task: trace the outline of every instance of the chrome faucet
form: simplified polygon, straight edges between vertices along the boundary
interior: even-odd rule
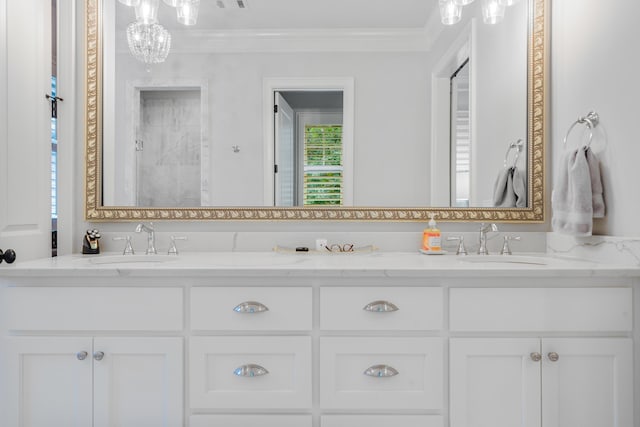
[[[477,254],[482,255],[489,255],[486,245],[487,241],[487,233],[492,232],[497,232],[498,228],[496,224],[493,223],[489,225],[482,223],[479,232],[480,232],[479,239],[479,246]]]
[[[148,246],[146,252],[147,255],[152,254],[157,254],[157,251],[155,247],[155,235],[153,225],[153,223],[149,223],[149,226],[141,223],[136,226],[135,232],[138,233],[144,231],[148,233],[147,239],[148,241]]]

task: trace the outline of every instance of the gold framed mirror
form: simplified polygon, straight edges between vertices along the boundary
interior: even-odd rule
[[[329,221],[397,221],[420,222],[428,220],[432,214],[440,221],[480,221],[532,223],[545,222],[545,151],[546,117],[549,0],[522,0],[527,5],[526,116],[526,153],[521,156],[526,162],[527,206],[522,208],[508,207],[439,207],[395,205],[364,203],[360,206],[254,206],[168,206],[164,205],[148,207],[115,203],[105,203],[105,182],[104,178],[105,152],[103,143],[105,124],[104,99],[112,95],[104,90],[104,25],[103,0],[86,0],[85,20],[86,48],[85,117],[86,121],[85,144],[85,219],[91,221],[183,220],[254,221],[293,221],[306,220]],[[234,144],[233,149],[235,153],[241,152],[241,148]],[[430,186],[425,181],[422,186]]]

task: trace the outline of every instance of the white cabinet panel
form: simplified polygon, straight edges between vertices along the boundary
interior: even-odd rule
[[[191,290],[191,329],[196,330],[236,330],[240,331],[253,330],[312,330],[312,288],[276,287],[198,287]],[[259,303],[266,307],[269,311],[257,312],[243,312],[233,311],[236,306],[248,302]]]
[[[320,314],[322,330],[438,330],[442,328],[443,320],[443,288],[389,287],[323,287],[320,291]],[[385,312],[367,311],[362,308],[375,301],[384,301],[394,304],[398,309],[397,311]]]
[[[6,426],[35,427],[86,427],[92,425],[92,338],[51,337],[47,338],[37,337],[8,338],[6,358],[7,366],[2,369],[7,376],[0,382],[6,389],[7,402],[5,402],[6,413],[0,415],[0,425]],[[86,358],[79,360],[82,356],[82,352],[86,352]]]
[[[192,337],[190,341],[190,399],[192,408],[265,408],[278,409],[311,408],[311,337]],[[236,369],[246,365],[257,365],[266,369],[269,373],[259,376],[240,376],[235,374]]]
[[[392,426],[403,427],[444,427],[443,416],[404,415],[328,415],[321,417],[321,427],[388,427]]]
[[[440,409],[442,405],[443,389],[443,347],[441,338],[385,338],[323,337],[320,341],[320,399],[321,407],[331,409]],[[365,375],[366,369],[378,365],[386,365],[398,371],[396,376],[378,377]]]
[[[543,427],[633,427],[633,376],[632,343],[631,339],[606,339],[602,338],[586,339],[561,339],[543,339]],[[554,353],[558,355],[557,361],[550,360],[549,353]]]
[[[26,331],[32,330],[41,331],[64,330],[81,331],[132,331],[137,330],[154,331],[161,330],[166,331],[183,330],[183,292],[181,288],[157,288],[55,287],[15,287],[6,289],[7,296],[12,302],[7,308],[8,329]]]
[[[312,417],[309,415],[261,415],[195,415],[190,417],[189,426],[192,427],[312,427]]]
[[[455,288],[450,290],[450,328],[454,331],[621,331],[630,331],[632,327],[632,290],[628,288],[524,288],[520,289],[488,288]]]
[[[536,338],[515,339],[485,338],[470,339],[466,338],[451,338],[450,343],[450,427],[540,427],[540,395],[541,365],[530,357],[531,353],[540,353],[540,341]]]
[[[178,427],[183,425],[183,353],[182,338],[96,338],[94,344],[94,355],[103,353],[102,361],[94,357],[94,427]]]

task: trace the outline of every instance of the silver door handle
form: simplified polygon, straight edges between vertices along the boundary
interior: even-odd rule
[[[364,371],[364,375],[381,378],[386,377],[392,377],[397,375],[400,373],[396,369],[390,366],[381,364],[382,365],[374,365],[368,368]]]
[[[97,361],[99,361],[103,360],[104,356],[105,356],[104,352],[100,351],[93,353],[93,358]]]
[[[259,365],[255,364],[247,364],[239,367],[234,370],[234,375],[241,377],[254,377],[263,376],[269,373],[267,369]]]
[[[396,305],[388,301],[381,300],[377,300],[370,303],[363,307],[363,310],[371,312],[392,312],[400,310]]]
[[[531,360],[535,362],[539,362],[542,358],[542,356],[540,353],[536,352],[532,352],[530,355]]]
[[[548,357],[551,362],[557,362],[559,359],[559,355],[555,352],[550,352],[549,354],[548,352]]]
[[[85,351],[81,351],[76,354],[77,359],[81,361],[85,360],[87,358],[88,354],[89,353]]]
[[[258,313],[262,312],[269,311],[269,308],[263,304],[259,302],[253,301],[247,301],[239,304],[233,309],[235,312],[242,313]]]

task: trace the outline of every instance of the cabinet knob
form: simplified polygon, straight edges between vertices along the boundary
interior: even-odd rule
[[[96,361],[100,361],[103,360],[105,353],[101,351],[100,351],[93,353],[93,356]]]
[[[259,365],[255,364],[247,364],[239,367],[234,370],[234,375],[241,377],[254,377],[263,376],[269,373],[267,369]]]
[[[233,309],[235,312],[242,313],[258,313],[262,312],[269,311],[268,307],[263,304],[259,302],[253,301],[247,301],[239,304]]]
[[[366,305],[363,310],[371,312],[392,312],[400,310],[396,305],[388,301],[378,300],[379,301],[374,301]]]
[[[542,358],[542,356],[540,353],[536,352],[532,352],[530,355],[531,360],[535,362],[539,362]]]
[[[386,377],[392,377],[397,375],[400,373],[396,369],[390,366],[386,365],[375,365],[368,368],[364,371],[364,375],[381,378]]]
[[[549,354],[548,352],[548,357],[551,362],[557,362],[559,359],[559,355],[555,352],[550,352]]]
[[[77,359],[81,361],[85,360],[87,358],[88,354],[89,353],[85,351],[81,351],[76,354]]]

